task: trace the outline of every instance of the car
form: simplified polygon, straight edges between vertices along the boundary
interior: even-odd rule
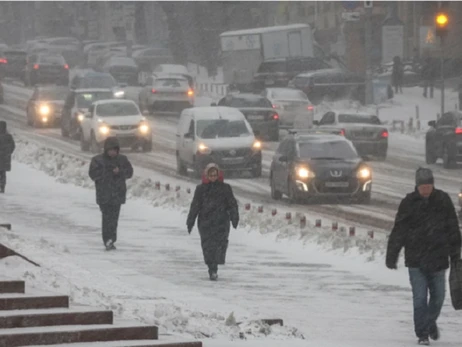
[[[62,113],[61,122],[61,133],[63,137],[70,137],[77,140],[80,138],[80,129],[81,131],[80,123],[84,120],[84,115],[88,110],[93,102],[100,100],[112,99],[114,98],[113,90],[109,89],[103,89],[93,88],[91,89],[83,89],[71,90],[68,94],[66,98]]]
[[[27,104],[26,109],[26,116],[27,124],[34,127],[49,126],[56,126],[60,124],[61,120],[62,110],[64,105],[64,101],[67,95],[67,89],[57,86],[37,86]]]
[[[287,129],[293,128],[300,129],[308,129],[313,126],[314,114],[314,107],[306,95],[300,90],[288,88],[266,88],[262,91],[262,95],[269,99],[272,104],[272,107],[278,112],[280,120],[280,127]]]
[[[132,86],[138,86],[138,68],[135,61],[131,57],[116,56],[112,56],[105,62],[102,68],[102,72],[110,73],[114,77],[117,82],[122,83],[126,83]]]
[[[26,86],[32,86],[43,83],[52,83],[60,85],[68,86],[69,82],[69,66],[62,55],[50,53],[36,53],[28,56],[25,68],[25,82]]]
[[[112,89],[114,93],[115,98],[125,98],[125,93],[124,88],[128,85],[125,83],[118,83],[111,74],[92,71],[86,71],[84,72],[75,74],[70,83],[70,88],[71,90],[91,88],[95,88]]]
[[[146,119],[142,115],[136,103],[130,100],[112,99],[114,100],[104,100],[93,102],[80,125],[81,126],[80,139],[81,149],[84,151],[92,150],[95,154],[101,152],[105,140],[109,137],[117,137],[120,143],[121,147],[129,147],[133,149],[141,147],[144,152],[148,152],[152,151],[152,131],[150,126]]]
[[[159,75],[156,77],[152,76],[148,77],[146,84],[139,93],[139,102],[140,108],[144,111],[146,110],[153,114],[156,111],[176,111],[180,112],[184,109],[194,106],[194,92],[190,87],[186,78],[178,75],[174,76],[168,75]]]
[[[153,75],[156,76],[162,75],[163,76],[167,75],[178,76],[178,75],[183,77],[187,79],[189,84],[190,88],[194,89],[194,78],[185,66],[177,64],[160,64],[155,67],[153,71]]]
[[[369,204],[371,199],[372,179],[372,169],[361,159],[351,141],[340,135],[311,131],[303,133],[292,133],[281,142],[273,157],[270,169],[270,177],[271,197],[276,200],[281,199],[283,195],[287,195],[291,202],[296,203],[308,200],[314,202],[323,198],[331,198],[355,200],[360,203]]]
[[[231,93],[218,101],[218,106],[225,106],[237,108],[243,113],[247,120],[251,125],[254,133],[263,138],[266,138],[270,141],[279,141],[279,115],[273,108],[271,102],[266,98],[260,95],[245,93]]]
[[[443,158],[443,166],[447,169],[454,168],[458,162],[462,162],[462,127],[461,122],[462,116],[462,112],[456,111],[445,112],[437,121],[429,121],[428,124],[430,127],[426,134],[425,148],[426,164],[435,164],[438,158]]]
[[[320,121],[314,122],[321,131],[328,131],[342,135],[351,141],[360,155],[366,158],[374,157],[381,161],[386,160],[388,148],[388,140],[389,134],[388,129],[384,126],[376,115],[369,113],[345,110],[345,111],[330,110],[323,115]]]
[[[19,80],[23,80],[24,72],[26,64],[27,52],[23,50],[15,49],[8,49],[3,52],[2,58],[0,58],[0,65],[3,61],[4,64],[3,69],[3,76],[13,78]]]
[[[216,107],[196,107],[183,110],[181,114],[177,129],[176,157],[177,161],[177,173],[186,176],[188,168],[193,170],[196,177],[200,177],[208,163],[216,163],[223,170],[229,172],[236,172],[249,171],[253,177],[260,177],[262,173],[262,143],[255,138],[251,127],[244,115],[236,108],[218,106]]]

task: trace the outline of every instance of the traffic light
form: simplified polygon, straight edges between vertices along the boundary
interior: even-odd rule
[[[442,38],[446,36],[448,32],[449,16],[445,13],[438,13],[435,18],[436,32],[435,30],[436,36]]]

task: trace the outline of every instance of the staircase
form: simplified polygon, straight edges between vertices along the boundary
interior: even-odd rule
[[[139,325],[131,323],[124,323],[114,324],[113,311],[103,310],[83,306],[69,307],[69,296],[67,296],[36,292],[30,294],[25,292],[25,281],[19,281],[0,279],[0,347],[39,346],[47,345],[51,347],[154,347],[202,347],[202,342],[198,341],[188,342],[159,341],[158,327],[151,325]]]

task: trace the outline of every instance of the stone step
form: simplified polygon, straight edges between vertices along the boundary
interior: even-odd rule
[[[95,342],[83,343],[74,343],[54,345],[47,345],[47,347],[202,347],[203,345],[201,341],[190,341],[186,342],[184,341],[176,342],[170,341],[148,340],[141,340],[139,341],[119,341],[101,342],[93,343]],[[43,347],[43,345],[34,345],[28,347]]]
[[[158,327],[154,326],[124,325],[117,326],[111,325],[74,325],[72,326],[64,326],[42,327],[28,328],[0,329],[0,347],[16,347],[23,346],[63,344],[82,342],[126,341],[127,340],[158,340]]]
[[[56,308],[69,308],[69,296],[49,295],[36,295],[14,294],[0,294],[0,310],[20,310],[33,309]]]
[[[25,293],[25,283],[24,281],[16,280],[0,280],[0,294],[11,293]]]
[[[83,307],[81,308],[73,308],[69,309],[65,308],[40,309],[36,310],[22,310],[0,311],[0,328],[17,328],[32,327],[47,326],[70,325],[86,325],[109,324],[113,324],[113,311],[96,310],[91,308]]]

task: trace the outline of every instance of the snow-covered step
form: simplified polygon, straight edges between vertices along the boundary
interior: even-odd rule
[[[125,324],[123,325],[80,325],[62,326],[44,327],[24,328],[0,329],[0,347],[12,347],[42,345],[52,345],[56,344],[84,342],[139,340],[158,340],[158,326],[143,326],[137,325]]]
[[[23,294],[18,294],[11,293],[7,294],[0,294],[0,310],[18,310],[33,309],[56,308],[69,308],[69,297],[60,295],[38,294],[33,295]]]
[[[176,342],[170,341],[148,340],[141,340],[139,341],[122,341],[100,342],[79,343],[75,343],[54,345],[49,345],[46,347],[203,347],[202,342],[198,341],[180,341]],[[28,346],[31,347],[44,347],[39,345]]]
[[[25,281],[15,280],[0,279],[0,292],[1,294],[12,293],[25,293]]]
[[[72,308],[58,308],[27,310],[22,310],[0,311],[0,329],[11,328],[35,327],[46,326],[71,325],[86,325],[109,324],[113,324],[113,312],[89,307],[74,307]]]

